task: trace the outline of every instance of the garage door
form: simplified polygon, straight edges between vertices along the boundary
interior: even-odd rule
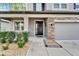
[[[55,38],[58,40],[79,40],[79,23],[55,23]]]

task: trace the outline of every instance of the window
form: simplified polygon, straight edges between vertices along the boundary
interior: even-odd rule
[[[45,3],[42,3],[42,11],[46,10],[45,9]]]
[[[67,4],[61,4],[61,8],[67,8]]]
[[[22,3],[12,3],[11,6],[12,4],[11,8],[12,6],[12,11],[25,11],[26,9],[26,5]]]
[[[20,30],[20,22],[15,22],[15,30]]]
[[[10,4],[8,3],[0,3],[0,11],[9,11],[10,9]]]
[[[58,3],[54,3],[54,8],[59,8],[59,4]]]
[[[76,5],[76,9],[79,9],[79,5]]]
[[[22,21],[15,21],[15,29],[16,31],[20,31],[24,30],[24,22]]]
[[[36,11],[36,3],[33,3],[33,11]]]

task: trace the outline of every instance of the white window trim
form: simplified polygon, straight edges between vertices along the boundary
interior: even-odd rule
[[[15,22],[24,22],[24,20],[15,20],[13,21],[13,27],[14,27],[14,30],[15,32],[20,32],[25,30],[21,30],[21,28],[20,28],[20,30],[15,30]],[[20,27],[21,27],[21,26]]]
[[[67,9],[68,7],[69,6],[65,3],[62,3],[60,7],[62,9]],[[62,8],[62,4],[66,4],[66,8]]]
[[[53,4],[54,6],[53,6],[55,9],[59,9],[60,7],[60,4],[59,3],[55,3]],[[59,4],[59,7],[57,8],[55,8],[55,5],[55,4]]]

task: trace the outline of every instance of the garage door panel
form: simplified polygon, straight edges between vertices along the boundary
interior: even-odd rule
[[[55,37],[56,39],[65,40],[79,40],[79,23],[55,23]]]

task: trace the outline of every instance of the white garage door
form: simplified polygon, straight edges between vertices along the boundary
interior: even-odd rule
[[[58,39],[61,40],[79,40],[79,23],[55,23],[55,37],[58,41]]]

